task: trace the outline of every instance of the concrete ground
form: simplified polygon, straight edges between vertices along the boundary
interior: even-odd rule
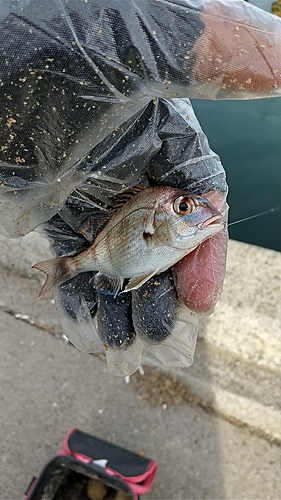
[[[160,462],[153,489],[144,497],[148,500],[189,499],[281,499],[280,454],[281,433],[280,392],[281,351],[280,342],[280,279],[281,257],[279,253],[235,242],[230,242],[227,276],[223,296],[213,316],[202,323],[193,365],[190,369],[169,371],[147,356],[144,361],[145,376],[134,375],[129,386],[123,379],[108,375],[105,361],[99,357],[83,353],[64,340],[58,316],[50,296],[36,302],[36,297],[40,288],[39,274],[30,270],[31,264],[48,257],[47,245],[35,233],[20,240],[8,240],[0,238],[1,285],[0,289],[1,379],[1,459],[0,500],[21,500],[31,479],[60,449],[65,434],[73,426],[148,456]]]

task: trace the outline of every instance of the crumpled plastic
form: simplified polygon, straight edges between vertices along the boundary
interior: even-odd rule
[[[192,364],[198,332],[198,315],[183,305],[176,295],[172,271],[168,270],[154,277],[136,291],[115,296],[106,290],[96,289],[89,283],[93,273],[84,273],[56,288],[54,292],[57,306],[61,314],[61,320],[68,339],[78,348],[89,353],[106,352],[109,372],[115,375],[127,375],[133,373],[140,365],[144,349],[151,351],[161,362],[170,367],[186,367]],[[180,186],[199,194],[218,191],[226,196],[227,188],[224,170],[218,157],[210,148],[188,100],[175,99],[153,102],[130,126],[130,147],[126,150],[127,132],[116,142],[109,137],[107,142],[94,150],[95,165],[110,167],[113,161],[112,173],[121,172],[126,164],[128,181],[134,178],[133,185],[141,183]],[[70,195],[62,210],[39,228],[53,241],[52,247],[56,256],[69,255],[81,252],[90,243],[78,232],[90,219],[93,232],[92,240],[104,224],[104,216],[109,208],[109,197],[116,193],[115,178],[107,176],[106,182],[100,177],[98,182],[90,177]],[[139,150],[147,157],[139,164]],[[226,212],[227,208],[224,200],[221,210]]]
[[[203,32],[209,34],[206,9],[210,2],[180,0],[176,2],[149,0],[134,2],[130,0],[98,0],[85,2],[81,0],[14,0],[1,4],[0,46],[2,53],[0,117],[2,124],[0,155],[0,232],[10,238],[23,235],[39,226],[52,242],[52,249],[56,255],[73,255],[90,244],[79,232],[83,223],[90,218],[94,236],[101,228],[113,196],[141,183],[149,185],[162,184],[185,188],[195,193],[221,192],[223,196],[222,211],[227,212],[225,201],[227,190],[224,170],[217,155],[212,152],[186,97],[213,98],[236,98],[263,97],[267,92],[248,93],[248,86],[231,90],[226,82],[210,72],[200,82],[200,72],[194,70],[195,58],[205,69],[201,48],[196,45]],[[175,294],[172,271],[168,271],[164,276],[152,278],[148,290],[141,289],[114,299],[102,290],[95,290],[89,283],[90,273],[83,274],[58,287],[54,293],[66,334],[72,343],[86,352],[105,351],[111,373],[125,375],[132,373],[139,366],[144,345],[169,366],[189,366],[193,358],[198,326],[198,316],[184,307]],[[246,11],[242,1],[236,2],[238,15],[235,23],[242,32],[245,26],[251,37],[256,31],[251,26],[254,10]],[[229,3],[221,0],[213,3],[222,14],[218,18],[223,25]],[[154,316],[144,299],[149,296],[156,312]],[[280,89],[272,87],[266,95],[280,95]],[[233,65],[237,67],[238,47],[233,52]],[[264,30],[268,28],[268,19],[265,15]],[[229,53],[229,67],[232,60]]]
[[[234,3],[237,21],[227,18],[231,4],[227,1],[166,1],[146,0],[138,3],[127,0],[114,1],[48,0],[14,0],[1,4],[1,16],[0,45],[2,53],[0,118],[2,123],[0,190],[1,212],[0,231],[7,236],[19,236],[27,233],[59,211],[72,191],[90,177],[96,184],[109,182],[109,188],[118,191],[133,184],[139,176],[130,177],[132,171],[125,166],[121,176],[114,174],[114,159],[101,172],[99,164],[95,169],[90,159],[94,147],[117,149],[120,138],[125,132],[124,123],[129,137],[131,124],[143,115],[153,99],[181,97],[212,98],[248,98],[267,95],[280,95],[280,88],[272,88],[265,92],[246,92],[248,87],[234,90],[211,74],[211,67],[220,68],[219,57],[215,62],[202,60],[201,64],[208,69],[210,76],[203,74],[204,82],[197,83],[193,69],[194,59],[194,46],[204,31],[209,15],[206,9],[210,3],[216,7],[219,26],[228,27],[224,19],[236,24],[238,38],[245,26],[249,37],[248,44],[255,43],[255,15],[265,32],[265,44],[272,43],[274,26],[279,19],[253,7],[249,9],[242,0]],[[232,53],[228,54],[227,69],[238,66],[239,58],[243,60],[243,52],[235,46]],[[264,74],[274,72],[274,68],[257,47],[258,55]],[[140,150],[138,162],[147,161],[147,152]],[[221,35],[217,32],[218,42],[225,51]],[[200,55],[204,54],[204,43],[199,43]]]

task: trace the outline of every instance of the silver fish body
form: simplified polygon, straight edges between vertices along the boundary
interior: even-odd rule
[[[47,279],[39,295],[40,297],[54,286],[63,283],[81,272],[98,271],[93,281],[93,285],[98,285],[103,275],[111,278],[113,288],[118,292],[125,278],[131,279],[124,291],[134,290],[138,288],[154,275],[166,270],[190,252],[205,240],[220,231],[223,227],[222,215],[207,199],[180,189],[164,186],[158,186],[141,190],[126,203],[113,215],[90,247],[76,256],[70,257],[63,257],[42,262],[32,266],[46,273]]]

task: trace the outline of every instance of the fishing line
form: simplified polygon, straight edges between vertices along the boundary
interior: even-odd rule
[[[276,207],[274,207],[266,211],[262,212],[259,213],[233,222],[228,224],[227,227],[231,226],[232,225],[237,224],[244,221],[248,220],[264,215],[278,211],[280,207],[278,206]]]

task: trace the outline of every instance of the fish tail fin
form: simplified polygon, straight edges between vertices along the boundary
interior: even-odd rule
[[[61,258],[56,258],[37,263],[32,267],[37,269],[45,273],[47,277],[45,282],[37,298],[43,297],[42,296],[54,287],[59,285],[67,281],[75,276],[79,273],[77,266],[74,266],[70,257],[59,257]]]

